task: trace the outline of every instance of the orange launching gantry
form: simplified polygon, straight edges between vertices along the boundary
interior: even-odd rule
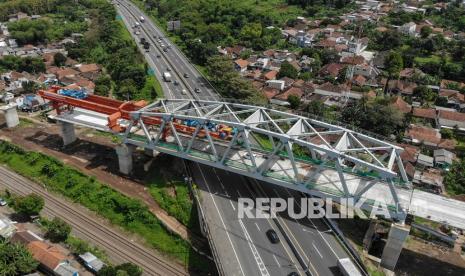
[[[43,98],[49,100],[59,116],[64,111],[72,111],[75,107],[92,111],[103,114],[108,115],[108,127],[115,132],[122,132],[126,129],[117,123],[119,119],[132,120],[130,116],[130,112],[136,111],[146,106],[147,102],[143,100],[126,102],[95,95],[87,95],[82,98],[71,97],[58,92],[63,88],[57,86],[53,86],[48,90],[39,90],[39,95]],[[209,133],[211,137],[218,139],[227,140],[231,139],[234,130],[227,126],[221,124],[210,129]],[[190,135],[194,133],[198,122],[194,121],[175,120],[173,125],[177,131]],[[144,117],[143,120],[145,125],[150,125],[161,126],[163,121],[162,118],[154,117]],[[170,128],[165,127],[163,131],[163,135],[164,141],[169,134]],[[197,136],[201,138],[206,136],[205,130],[201,129]]]

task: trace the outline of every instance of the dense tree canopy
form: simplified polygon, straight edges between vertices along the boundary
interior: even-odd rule
[[[47,231],[45,236],[53,242],[56,243],[65,241],[68,237],[71,231],[71,226],[61,219],[57,217],[55,217],[55,218],[46,224]]]
[[[24,245],[17,243],[9,243],[6,241],[0,241],[0,275],[9,276],[24,275],[28,274],[36,269],[38,265],[38,262],[34,260],[31,253],[27,249]]]
[[[38,195],[34,194],[28,194],[30,195],[22,196],[18,196],[14,198],[13,203],[13,209],[20,214],[21,214],[29,216],[40,214],[38,213],[43,209],[44,205],[44,199]]]
[[[341,114],[341,120],[347,123],[363,129],[366,129],[384,136],[395,135],[403,132],[405,127],[404,116],[399,110],[389,104],[390,99],[381,98],[381,99],[370,100],[363,98],[355,104],[351,106],[344,108]]]
[[[458,195],[459,194],[465,194],[465,159],[462,159],[462,160],[454,162],[450,170],[446,175],[444,179],[444,181],[446,188],[449,193]]]

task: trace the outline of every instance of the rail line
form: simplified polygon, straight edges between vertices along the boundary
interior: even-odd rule
[[[73,215],[81,221],[84,221],[105,235],[111,237],[121,243],[123,248],[119,247],[105,238],[99,238],[98,232],[82,226],[80,223],[73,221],[66,217],[65,218],[73,227],[77,231],[86,234],[86,238],[111,250],[113,254],[124,260],[129,260],[143,268],[144,272],[150,275],[187,275],[186,271],[172,265],[154,254],[148,250],[134,243],[132,243],[118,233],[111,229],[104,227],[99,223],[92,219],[71,208],[67,205],[42,190],[29,180],[21,181],[21,177],[9,171],[5,167],[0,167],[0,172],[3,181],[5,186],[20,192],[22,195],[27,193],[18,189],[17,185],[24,187],[29,190],[40,195],[53,204],[59,207],[63,211]],[[120,253],[129,251],[128,249],[138,252],[144,258],[144,261],[129,254]],[[46,213],[60,217],[64,215],[52,209],[48,209]],[[25,182],[31,182],[29,186]]]

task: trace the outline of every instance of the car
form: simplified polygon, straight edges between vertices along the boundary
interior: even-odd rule
[[[149,52],[149,49],[145,49],[145,52]]]
[[[276,244],[280,242],[279,236],[277,234],[273,229],[269,229],[266,233],[267,236],[271,243]]]
[[[166,52],[168,51],[167,48],[164,48],[163,51]]]
[[[138,31],[135,32],[136,35],[140,35],[140,32]]]
[[[187,90],[186,89],[182,89],[181,94],[186,95],[187,95]]]
[[[174,83],[174,85],[178,85],[180,83],[176,80],[172,83]]]
[[[196,93],[200,93],[200,89],[199,88],[195,88],[194,90]]]
[[[0,206],[6,206],[7,204],[7,202],[2,198],[0,198]]]
[[[294,271],[294,272],[289,273],[288,276],[299,276],[299,274],[298,273]]]
[[[251,157],[249,153],[247,152],[244,156],[245,159],[251,159]],[[253,153],[252,155],[255,159],[257,156],[257,155]]]
[[[189,75],[186,73],[184,73],[184,77],[187,78],[189,78]]]
[[[159,54],[157,54],[156,57],[159,58],[162,56]]]
[[[159,45],[163,48],[166,46],[163,44]]]
[[[166,71],[170,72],[172,70],[168,67],[167,66]]]
[[[155,35],[152,36],[154,37],[152,38],[157,39],[157,36]]]
[[[171,49],[171,45],[169,45],[168,44],[167,49]]]

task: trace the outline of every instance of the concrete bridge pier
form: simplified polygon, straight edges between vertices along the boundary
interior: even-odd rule
[[[135,147],[133,145],[125,144],[121,144],[116,147],[116,152],[118,156],[119,170],[122,173],[127,175],[131,173],[133,168],[133,160],[132,155]]]
[[[63,140],[63,145],[66,146],[76,141],[77,137],[76,137],[74,124],[66,122],[60,121],[58,124],[60,128],[61,135]]]
[[[13,103],[10,103],[10,104],[0,107],[0,110],[3,111],[5,118],[6,123],[8,128],[12,128],[18,125],[19,125],[19,119],[16,107],[17,107],[17,105]]]
[[[390,228],[389,233],[388,239],[384,248],[381,259],[381,267],[382,267],[393,272],[395,268],[403,247],[403,243],[404,243],[408,236],[410,231],[410,227],[409,225],[393,223]]]

